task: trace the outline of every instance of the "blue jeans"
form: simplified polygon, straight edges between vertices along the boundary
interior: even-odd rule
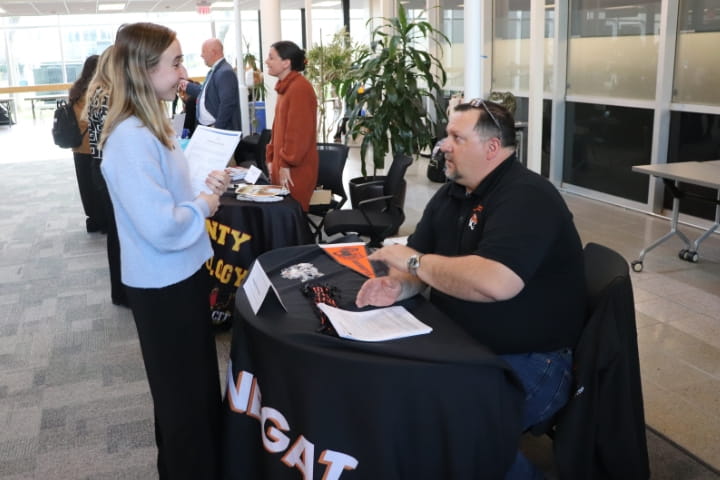
[[[512,368],[520,380],[526,392],[523,425],[524,430],[546,420],[564,406],[568,400],[572,383],[572,353],[570,349],[564,349],[553,352],[504,355],[500,355]],[[506,475],[506,480],[534,479],[542,479],[543,475],[522,453],[518,451],[515,461]]]

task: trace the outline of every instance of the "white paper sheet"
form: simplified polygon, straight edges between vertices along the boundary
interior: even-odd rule
[[[180,112],[175,115],[171,120],[175,134],[178,138],[182,136],[186,116],[186,112]]]
[[[223,170],[227,165],[242,136],[241,132],[225,130],[204,126],[198,126],[195,130],[191,139],[185,150],[185,155],[189,164],[193,190],[196,196],[201,192],[211,193],[205,183],[208,174],[214,170]]]
[[[247,168],[243,167],[230,167],[226,170],[228,170],[231,176],[232,181],[234,182],[239,181],[244,179],[248,170]]]
[[[373,342],[389,340],[430,333],[433,329],[420,321],[401,306],[395,306],[359,312],[348,311],[336,308],[320,302],[317,307],[325,313],[340,337],[353,340]]]
[[[261,169],[257,168],[255,165],[251,165],[248,170],[244,178],[245,182],[251,184],[255,184],[262,173],[263,173]]]

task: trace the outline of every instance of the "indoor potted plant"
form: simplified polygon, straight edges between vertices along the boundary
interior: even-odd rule
[[[426,21],[409,19],[403,6],[399,4],[397,17],[379,19],[381,24],[372,30],[370,48],[358,53],[357,58],[339,86],[339,92],[344,99],[348,109],[348,131],[353,139],[363,135],[360,148],[362,174],[367,176],[365,157],[370,146],[373,157],[373,173],[385,167],[385,159],[388,153],[416,156],[423,149],[432,148],[435,135],[435,124],[445,119],[445,113],[438,100],[446,80],[446,73],[438,58],[417,46],[433,42],[449,42],[446,36]],[[432,115],[427,109],[435,110]]]

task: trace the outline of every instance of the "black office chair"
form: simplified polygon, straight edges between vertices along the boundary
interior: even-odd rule
[[[343,172],[348,157],[349,147],[346,145],[335,143],[318,143],[317,148],[319,156],[318,176],[317,185],[332,192],[330,203],[326,204],[310,204],[308,214],[316,217],[320,217],[319,221],[315,221],[308,215],[308,222],[310,227],[319,242],[320,241],[323,229],[325,218],[328,212],[335,210],[341,209],[348,199],[343,184]]]
[[[582,334],[574,350],[574,388],[568,403],[551,421],[530,429],[535,434],[547,433],[552,439],[557,472],[560,479],[630,478],[639,480],[650,478],[637,342],[634,301],[628,263],[618,252],[598,244],[587,243],[584,252],[588,316]]]
[[[269,173],[267,169],[266,160],[266,145],[270,142],[271,138],[271,129],[263,129],[259,137],[256,150],[256,156],[255,160],[256,166],[262,170],[265,175],[269,178]]]
[[[383,240],[389,236],[396,234],[405,217],[403,209],[405,186],[404,174],[412,162],[412,158],[405,155],[396,155],[383,182],[382,195],[360,201],[357,209],[343,210],[333,210],[325,216],[324,230],[327,236],[339,233],[345,234],[353,232],[370,238],[369,245],[376,247],[380,246]]]

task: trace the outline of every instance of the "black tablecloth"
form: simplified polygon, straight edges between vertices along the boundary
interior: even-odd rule
[[[235,292],[247,274],[254,259],[262,253],[276,248],[313,243],[313,238],[300,204],[289,196],[277,203],[263,203],[240,201],[233,196],[222,196],[221,206],[213,217],[209,218],[206,223],[215,255],[206,262],[206,269],[211,277],[210,316],[213,324],[223,324],[230,321],[233,313]]]
[[[415,316],[435,329],[431,334],[378,343],[355,342],[316,332],[320,324],[308,299],[301,294],[299,281],[281,278],[280,269],[308,261],[326,275],[318,280],[340,288],[340,308],[352,308],[356,291],[365,278],[335,263],[315,245],[280,249],[260,255],[259,260],[279,292],[287,312],[270,296],[256,315],[252,313],[242,288],[236,296],[237,315],[234,326],[224,416],[223,464],[224,478],[231,479],[458,479],[501,479],[516,453],[521,427],[522,391],[506,364],[474,340],[420,296],[401,303]]]

